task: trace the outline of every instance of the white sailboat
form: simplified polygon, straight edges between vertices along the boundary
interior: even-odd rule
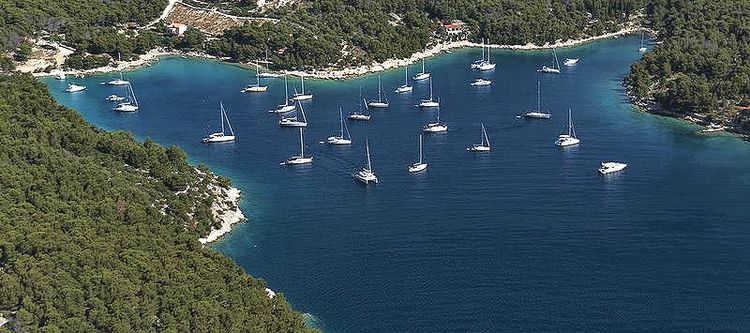
[[[409,173],[417,173],[426,170],[428,165],[427,164],[423,162],[423,151],[422,136],[420,133],[418,143],[419,141],[419,158],[418,162],[412,163],[414,164],[409,165],[407,169]]]
[[[429,99],[424,99],[419,102],[418,106],[424,108],[426,108],[439,107],[440,103],[439,100],[434,99],[433,92],[433,88],[432,79],[430,78],[429,84],[429,88],[430,94]]]
[[[482,46],[481,51],[482,49],[482,54],[481,59],[477,60],[474,61],[470,66],[471,69],[479,69],[480,65],[485,62],[485,52],[484,39],[482,39]]]
[[[409,86],[408,77],[408,67],[405,67],[405,79],[404,84],[400,86],[395,89],[395,93],[399,93],[400,94],[410,92],[413,90],[413,86]]]
[[[481,71],[490,71],[495,69],[496,68],[496,64],[491,61],[491,51],[489,47],[487,47],[487,51],[486,52],[487,56],[486,60],[485,60],[478,65],[477,69]]]
[[[268,90],[268,86],[260,84],[260,69],[259,65],[256,64],[256,84],[249,85],[244,88],[241,92],[246,93],[252,93],[265,92]]]
[[[376,184],[379,182],[378,178],[374,172],[372,168],[370,153],[369,148],[369,142],[370,141],[366,140],[366,148],[367,162],[367,166],[363,166],[360,170],[353,174],[353,177],[357,180],[365,184],[366,185],[372,183]]]
[[[313,162],[313,156],[305,156],[304,149],[303,128],[299,127],[300,139],[300,155],[289,157],[286,161],[281,163],[283,165],[298,165],[309,164]]]
[[[379,76],[378,79],[378,100],[373,100],[368,102],[368,107],[375,108],[387,108],[389,105],[387,98],[383,101],[382,90],[381,76]]]
[[[120,76],[121,77],[112,79],[109,81],[105,83],[108,85],[116,85],[114,86],[121,85],[128,85],[130,81],[124,80],[122,71],[119,72]],[[121,57],[119,53],[118,54],[118,61],[121,61]]]
[[[202,143],[221,143],[230,142],[235,140],[235,135],[233,131],[232,127],[222,103],[220,101],[220,113],[221,131],[219,132],[212,133],[208,136],[202,139]],[[224,124],[225,120],[229,130],[229,134],[225,134],[225,128]]]
[[[138,111],[139,107],[138,101],[132,87],[132,84],[128,84],[128,93],[127,100],[123,102],[117,104],[113,109],[113,111],[122,112],[133,112]]]
[[[300,102],[298,101],[298,105],[299,109],[297,112],[298,114],[301,113],[302,120],[298,120],[298,115],[291,117],[285,117],[279,120],[279,125],[283,127],[307,127],[308,123],[305,115],[304,110]]]
[[[349,145],[352,143],[351,138],[348,127],[344,121],[343,115],[342,108],[340,108],[340,132],[338,136],[331,136],[326,139],[325,143],[332,145]]]
[[[572,119],[572,111],[573,110],[569,109],[568,129],[567,134],[560,134],[558,138],[555,142],[555,146],[564,147],[570,146],[577,145],[581,142],[577,137]]]
[[[430,78],[431,76],[431,74],[425,70],[425,61],[423,58],[422,63],[422,71],[414,75],[413,80],[416,81],[422,81]]]
[[[644,32],[641,33],[641,37],[640,48],[637,50],[640,52],[646,52],[647,50],[647,49],[644,45]]]
[[[611,161],[607,161],[605,162],[601,162],[601,166],[598,170],[600,174],[604,175],[618,172],[624,170],[628,165],[625,163]]]
[[[551,117],[551,113],[546,112],[542,111],[541,107],[540,98],[540,83],[538,80],[537,85],[537,106],[536,110],[532,110],[527,112],[523,114],[523,117],[529,118],[540,119],[550,119]]]
[[[371,119],[371,115],[369,113],[369,109],[366,102],[362,96],[362,89],[360,86],[360,94],[359,99],[360,101],[359,108],[351,112],[347,117],[349,120],[358,121],[368,121]]]
[[[268,60],[268,50],[266,50],[265,53],[265,60],[261,61],[261,60],[256,61],[265,65],[266,65],[265,69],[266,71],[259,74],[260,78],[277,78],[281,76],[280,74],[274,73],[270,71],[270,66],[268,65],[272,64],[272,62]]]
[[[74,83],[70,83],[64,91],[70,93],[80,92],[86,90],[86,86],[80,85],[78,85]]]
[[[301,81],[301,92],[296,92],[296,87],[292,99],[295,101],[301,101],[310,100],[314,97],[313,96],[312,94],[305,93],[305,90],[304,75],[300,75]]]
[[[285,95],[284,104],[282,104],[278,105],[276,109],[267,111],[271,113],[281,114],[288,113],[295,110],[296,108],[297,107],[293,104],[288,103],[290,102],[288,91],[288,80],[286,75],[284,76],[285,84]]]
[[[474,152],[489,152],[491,149],[489,139],[484,125],[482,122],[481,127],[481,143],[476,143],[471,146],[472,147],[466,147],[467,151]]]
[[[540,69],[536,71],[543,73],[555,74],[559,74],[561,73],[560,66],[556,53],[555,49],[553,47],[552,51],[553,55],[553,67],[549,67],[545,65]]]
[[[430,133],[440,133],[447,132],[448,128],[447,124],[440,122],[440,108],[438,108],[437,111],[436,122],[431,123],[427,123],[427,124],[423,126],[423,132]]]

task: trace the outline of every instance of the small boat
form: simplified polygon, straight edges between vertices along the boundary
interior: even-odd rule
[[[549,67],[545,65],[540,69],[536,71],[542,73],[557,74],[561,74],[560,66],[556,53],[555,49],[553,47],[552,51],[553,55],[553,67]]]
[[[448,128],[447,124],[440,122],[440,107],[439,109],[438,107],[437,112],[436,122],[430,123],[427,124],[423,126],[423,132],[430,133],[440,133],[447,132]]]
[[[202,139],[202,143],[220,143],[231,142],[235,140],[235,135],[232,128],[225,110],[222,103],[220,101],[220,113],[221,131],[219,132],[212,133],[208,136]],[[225,128],[224,124],[225,120],[229,130],[229,134],[225,134]]]
[[[430,77],[430,81],[429,85],[430,89],[430,94],[429,99],[424,99],[419,102],[418,106],[422,108],[428,108],[439,107],[440,103],[439,100],[434,99],[433,94],[433,89],[432,80]]]
[[[243,93],[250,93],[265,92],[268,90],[268,86],[260,84],[260,69],[259,65],[256,64],[256,84],[249,85],[245,87],[245,88],[240,91]]]
[[[340,132],[338,136],[331,136],[326,139],[325,143],[332,145],[349,145],[352,143],[351,138],[348,127],[344,121],[342,109],[340,107]]]
[[[113,94],[106,97],[106,100],[112,102],[117,102],[125,100],[125,97],[119,96],[115,94]]]
[[[408,67],[405,67],[405,80],[404,84],[400,86],[395,89],[395,93],[399,93],[400,94],[410,92],[413,90],[413,87],[408,85]]]
[[[714,123],[710,124],[704,129],[699,132],[704,133],[711,133],[715,132],[724,131],[726,128],[724,126],[717,124],[712,124]]]
[[[625,163],[610,161],[606,161],[608,162],[602,162],[600,167],[598,170],[600,174],[604,175],[618,172],[624,170],[627,166],[627,164]]]
[[[482,122],[481,127],[481,143],[476,143],[471,146],[472,147],[466,147],[467,151],[474,152],[488,152],[492,149],[491,148],[489,140],[484,124]]]
[[[572,118],[572,111],[573,110],[569,109],[569,116],[568,129],[567,133],[560,134],[558,138],[555,142],[555,145],[561,147],[566,147],[580,144],[580,140],[577,137],[573,123]]]
[[[539,119],[550,119],[551,117],[551,113],[545,112],[541,110],[540,101],[540,83],[538,80],[537,85],[537,106],[536,110],[531,110],[521,115],[526,118]]]
[[[644,34],[642,31],[641,36],[640,48],[637,50],[642,53],[647,51],[647,49],[644,44]]]
[[[301,92],[296,92],[296,88],[295,87],[295,92],[293,95],[292,100],[297,101],[301,101],[310,100],[314,97],[312,96],[314,95],[305,93],[305,91],[304,76],[302,75],[300,76],[301,80]]]
[[[298,100],[298,104],[299,110],[296,112],[301,113],[302,118],[300,121],[297,116],[289,117],[285,117],[279,120],[279,125],[283,127],[307,127],[308,123],[303,109],[301,104]]]
[[[285,95],[284,104],[282,104],[278,105],[276,109],[267,111],[270,113],[281,114],[288,113],[293,111],[297,108],[294,104],[290,104],[289,101],[290,101],[288,93],[288,82],[286,74],[284,77],[285,81]]]
[[[369,148],[369,142],[370,141],[366,140],[366,148],[367,162],[367,166],[364,166],[352,176],[359,181],[366,185],[372,183],[377,184],[379,181],[377,177],[372,168],[370,155]]]
[[[566,58],[563,63],[564,65],[569,67],[571,66],[575,66],[578,62],[581,59],[579,58]]]
[[[419,141],[419,158],[418,162],[416,162],[408,166],[407,171],[410,173],[416,173],[421,172],[427,169],[427,164],[423,162],[423,151],[422,136],[420,133],[418,143]]]
[[[132,84],[128,84],[128,96],[125,101],[117,104],[113,109],[113,111],[120,112],[133,112],[138,111],[139,105],[135,94],[132,87]]]
[[[492,81],[490,80],[485,79],[481,78],[478,78],[476,79],[469,84],[472,86],[488,86],[492,84]]]
[[[371,119],[371,115],[369,114],[369,109],[366,102],[362,96],[362,89],[360,86],[360,102],[359,107],[350,113],[347,117],[349,120],[356,121],[368,121]],[[366,109],[368,112],[365,112]]]
[[[303,128],[301,127],[299,128],[300,138],[300,155],[289,157],[286,161],[281,163],[283,165],[298,165],[309,164],[313,162],[313,156],[305,156],[304,151]]]
[[[425,61],[423,58],[422,63],[422,71],[414,75],[413,80],[416,81],[421,81],[429,79],[431,76],[431,74],[425,70]]]
[[[74,83],[70,83],[65,90],[65,92],[71,93],[80,92],[86,90],[86,86],[80,85],[78,85]]]
[[[60,80],[65,80],[66,78],[66,74],[64,73],[60,73],[58,74],[54,75],[55,79]]]
[[[375,108],[387,108],[389,105],[387,99],[383,100],[382,93],[381,78],[379,75],[378,79],[379,83],[378,84],[378,100],[369,101],[368,103],[368,107]]]

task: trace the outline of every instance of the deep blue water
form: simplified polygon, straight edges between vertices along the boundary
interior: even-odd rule
[[[314,166],[298,168],[280,167],[278,162],[297,152],[297,130],[277,127],[277,117],[265,112],[283,99],[283,80],[270,80],[271,91],[264,95],[239,94],[240,87],[253,81],[252,71],[210,61],[172,58],[125,75],[134,82],[142,107],[136,114],[114,114],[103,98],[117,89],[99,85],[107,76],[83,78],[89,90],[81,94],[62,94],[63,83],[45,79],[56,98],[101,128],[128,130],[161,143],[181,145],[195,162],[203,162],[231,179],[245,192],[242,207],[251,219],[214,247],[234,259],[251,274],[264,279],[327,332],[668,331],[746,331],[750,329],[750,218],[747,209],[750,196],[750,145],[734,138],[698,136],[695,127],[677,121],[633,111],[619,82],[638,58],[638,36],[632,36],[558,51],[560,57],[581,56],[581,63],[558,76],[538,75],[534,69],[549,61],[549,52],[493,51],[499,70],[485,75],[496,82],[487,89],[467,86],[476,75],[467,65],[481,54],[479,49],[458,50],[428,61],[449,133],[425,137],[425,155],[430,168],[423,175],[408,175],[404,168],[416,158],[416,138],[422,125],[434,118],[434,111],[421,111],[412,105],[427,94],[428,84],[417,83],[413,94],[400,96],[389,93],[390,109],[374,112],[372,123],[349,125],[356,144],[350,147],[329,147],[315,143],[338,129],[338,106],[348,111],[356,104],[360,84],[370,96],[376,92],[377,76],[339,82],[307,81],[316,98],[305,106],[311,126],[306,132],[308,151],[315,156]],[[218,102],[223,100],[238,137],[237,143],[209,146],[198,143],[201,137],[218,126]],[[369,137],[374,165],[382,184],[362,187],[349,176],[364,162],[364,138]],[[558,133],[566,127],[565,110],[572,107],[582,145],[561,151],[552,145]],[[513,116],[536,104],[536,80],[540,79],[544,105],[554,112],[552,121],[522,121]],[[494,151],[484,155],[468,154],[464,148],[479,139],[481,121],[486,123]],[[625,160],[631,166],[622,174],[603,178],[595,172],[600,160]],[[383,73],[383,84],[389,91],[403,81],[402,69]]]

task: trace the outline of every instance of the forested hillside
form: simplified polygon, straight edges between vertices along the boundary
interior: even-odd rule
[[[632,66],[630,75],[625,79],[632,95],[641,102],[654,101],[658,107],[670,112],[683,113],[694,113],[705,115],[708,120],[735,126],[737,131],[750,132],[750,112],[745,108],[750,90],[750,2],[742,0],[653,0],[648,5],[647,12],[650,25],[659,33],[659,38],[663,43],[644,56],[640,62]]]
[[[12,319],[0,331],[33,332],[220,332],[241,331],[264,332],[305,332],[301,315],[291,310],[282,296],[268,298],[263,282],[250,277],[223,255],[202,247],[198,240],[214,223],[210,207],[215,197],[206,191],[210,178],[190,166],[183,151],[176,147],[164,148],[150,141],[138,144],[129,133],[100,131],[88,124],[74,111],[57,105],[41,83],[28,76],[0,76],[0,315]]]

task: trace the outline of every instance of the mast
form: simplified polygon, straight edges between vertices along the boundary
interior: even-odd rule
[[[341,138],[344,138],[344,129],[343,112],[341,106],[340,109],[340,132]]]
[[[304,128],[300,127],[300,142],[301,152],[300,157],[304,157],[304,148],[303,133],[303,129]]]
[[[259,77],[260,72],[260,68],[258,64],[256,62],[256,72],[257,86],[260,87],[260,75]]]
[[[370,140],[366,139],[366,153],[367,155],[368,171],[372,171],[370,155],[369,148],[369,141]]]
[[[422,164],[423,162],[423,151],[422,140],[422,136],[420,133],[419,138],[419,163]]]
[[[135,94],[132,87],[132,84],[128,83],[129,89],[130,94],[136,107],[138,107],[138,102]]]
[[[224,135],[224,113],[223,102],[220,102],[220,113],[221,131],[222,135]]]
[[[425,61],[423,58],[422,65],[422,73],[425,73]]]
[[[557,57],[555,49],[553,47],[553,54],[556,68],[555,66],[555,68],[559,70],[560,68],[559,62]]]
[[[485,45],[484,38],[482,38],[482,62],[486,61],[485,60]]]
[[[490,147],[490,142],[488,136],[486,132],[486,129],[483,123],[482,122],[482,126],[483,144],[486,140],[487,147]]]
[[[430,101],[434,100],[433,99],[433,93],[432,78],[430,78]]]
[[[538,80],[537,85],[537,111],[540,112],[541,112],[540,103],[540,83]]]
[[[288,106],[289,101],[288,92],[288,79],[286,74],[285,77],[285,104],[283,105]]]
[[[302,119],[304,123],[308,123],[307,122],[303,107],[302,106],[301,102],[298,101],[298,104],[302,115]]]
[[[304,75],[299,76],[301,77],[301,90],[302,88],[301,94],[304,95],[305,93],[304,79]]]
[[[407,86],[408,84],[408,67],[409,66],[405,67],[405,84],[403,85]]]
[[[574,138],[578,138],[576,136],[575,130],[572,119],[572,109],[569,109],[569,124],[568,135]]]
[[[378,93],[378,97],[379,95],[378,100],[381,104],[382,103],[382,99],[381,86],[381,77],[379,74],[379,78]]]

